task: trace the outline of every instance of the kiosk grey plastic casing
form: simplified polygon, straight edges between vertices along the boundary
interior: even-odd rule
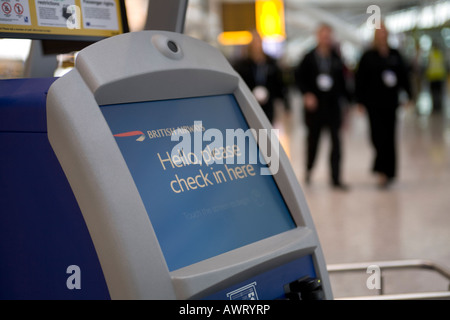
[[[279,170],[274,174],[274,178],[296,224],[297,228],[174,271],[169,272],[150,220],[129,170],[110,129],[101,112],[99,105],[205,96],[230,93],[234,95],[251,129],[270,129],[271,125],[246,85],[221,53],[215,48],[201,41],[180,34],[161,31],[145,31],[121,35],[101,41],[82,50],[77,56],[75,69],[56,81],[49,90],[47,104],[48,137],[73,190],[92,238],[105,278],[112,299],[194,299],[216,292],[253,275],[306,255],[312,255],[317,276],[321,279],[326,299],[333,299],[326,267],[318,237],[304,196],[287,157],[281,148],[279,155]]]

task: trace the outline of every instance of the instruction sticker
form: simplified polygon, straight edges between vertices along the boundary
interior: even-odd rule
[[[23,38],[44,39],[69,39],[72,37],[85,37],[89,39],[96,40],[117,35],[125,32],[124,17],[125,12],[121,6],[121,0],[0,0],[0,38],[7,37],[16,38],[16,35]]]
[[[29,5],[27,0],[17,0],[13,1],[7,0],[0,0],[0,23],[15,25],[31,25]]]
[[[116,2],[112,0],[104,0],[100,1],[92,0],[81,0],[81,6],[83,21],[84,28],[89,29],[116,30],[120,29],[119,28],[117,17],[117,13]]]
[[[35,0],[38,25],[48,27],[67,27],[67,19],[73,14],[69,12],[69,7],[75,5],[75,0],[61,0],[57,1],[45,0]]]

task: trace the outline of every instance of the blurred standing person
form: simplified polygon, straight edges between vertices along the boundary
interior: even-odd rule
[[[282,72],[275,59],[272,58],[263,52],[262,39],[256,31],[252,33],[253,38],[248,47],[248,53],[246,57],[235,64],[234,69],[240,74],[244,81],[252,92],[272,124],[274,122],[275,112],[274,107],[277,99],[285,105],[285,90],[282,76]]]
[[[333,30],[329,25],[323,24],[316,30],[317,45],[314,49],[307,53],[296,69],[295,76],[297,85],[301,92],[303,97],[304,115],[305,122],[307,129],[307,140],[306,176],[305,179],[308,185],[311,180],[311,176],[316,158],[321,133],[324,128],[328,129],[330,133],[331,143],[330,162],[331,174],[331,183],[333,187],[342,190],[347,190],[348,186],[342,183],[341,178],[341,150],[340,131],[342,124],[342,98],[349,98],[344,76],[344,65],[336,51],[333,48]]]
[[[429,84],[433,107],[433,112],[439,112],[442,110],[442,106],[444,95],[443,95],[445,86],[446,74],[446,66],[444,54],[439,48],[436,43],[434,40],[429,54],[428,63],[426,70],[426,76]]]
[[[396,138],[396,116],[399,103],[399,93],[401,89],[405,90],[410,98],[411,96],[410,82],[407,69],[403,59],[398,51],[389,47],[388,42],[388,32],[383,23],[380,28],[376,29],[374,36],[373,47],[366,51],[361,58],[359,64],[356,74],[356,99],[361,108],[367,110],[370,126],[371,139],[375,152],[375,156],[373,166],[373,171],[378,174],[378,182],[380,187],[385,188],[395,179],[397,171]]]

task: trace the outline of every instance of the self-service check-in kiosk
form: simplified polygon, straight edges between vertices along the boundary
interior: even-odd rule
[[[4,119],[0,134],[2,161],[1,198],[0,249],[2,264],[0,274],[1,297],[127,299],[332,299],[332,294],[320,243],[304,197],[288,159],[270,131],[270,124],[246,85],[218,50],[203,42],[180,34],[160,31],[144,31],[125,34],[101,41],[82,50],[77,57],[75,69],[59,79],[28,80],[34,89],[29,95],[36,107],[27,102],[22,105],[15,99],[1,98],[12,107],[2,106]],[[18,90],[16,81],[8,81],[2,95],[11,96]],[[28,88],[26,79],[20,83]]]

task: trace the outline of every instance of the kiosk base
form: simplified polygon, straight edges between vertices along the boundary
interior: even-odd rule
[[[257,300],[262,298],[265,300],[271,299],[306,300],[319,300],[323,299],[323,292],[320,284],[312,288],[303,288],[300,283],[306,283],[306,280],[316,278],[312,257],[308,255],[299,259],[263,273],[257,275],[250,279],[214,294],[203,299],[206,300]],[[291,275],[299,272],[301,269],[307,276],[297,279],[290,278]],[[279,283],[285,283],[284,287],[280,287]]]

